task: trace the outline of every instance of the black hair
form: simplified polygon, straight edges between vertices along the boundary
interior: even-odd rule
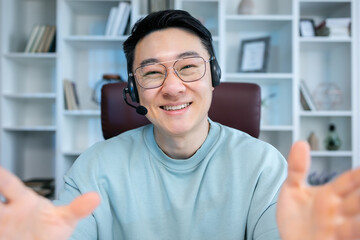
[[[127,61],[127,67],[128,73],[132,72],[134,57],[135,48],[139,41],[152,32],[172,27],[184,29],[186,31],[193,33],[199,37],[206,50],[207,50],[210,56],[214,56],[214,51],[212,43],[212,37],[210,31],[197,19],[192,16],[187,12],[183,10],[165,10],[152,13],[137,21],[133,27],[130,35],[123,45],[124,50]]]

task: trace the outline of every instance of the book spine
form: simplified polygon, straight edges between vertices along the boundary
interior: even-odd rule
[[[32,30],[26,46],[24,51],[25,53],[29,53],[34,43],[38,33],[40,26],[41,25],[35,25]]]

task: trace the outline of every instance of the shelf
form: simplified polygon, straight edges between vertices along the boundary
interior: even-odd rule
[[[285,80],[291,79],[293,78],[293,74],[289,73],[226,73],[225,79],[248,79],[287,79]]]
[[[352,1],[350,0],[300,0],[301,4],[302,2],[307,3],[349,3]]]
[[[63,151],[63,154],[64,156],[77,157],[80,155],[82,155],[80,154],[84,151]]]
[[[352,37],[348,36],[342,36],[334,37],[336,36],[326,37],[321,37],[318,36],[314,37],[300,37],[300,42],[305,43],[319,43],[317,42],[324,43],[334,43],[339,42],[339,43],[343,42],[347,43],[352,41]]]
[[[56,93],[3,93],[4,97],[8,98],[19,99],[36,99],[55,100],[56,98]]]
[[[125,35],[123,36],[115,36],[97,35],[72,35],[74,36],[69,36],[64,38],[65,41],[72,42],[101,42],[124,41],[129,37]]]
[[[16,126],[18,127],[12,126],[4,126],[3,129],[7,131],[20,132],[55,132],[56,130],[56,126]]]
[[[261,125],[260,130],[263,131],[279,131],[284,132],[288,131],[290,132],[294,130],[294,127],[290,125]]]
[[[65,116],[84,117],[97,117],[101,115],[101,114],[100,110],[65,110],[64,113]]]
[[[353,152],[351,151],[311,151],[311,156],[314,157],[351,157],[353,156]]]
[[[32,60],[37,59],[54,59],[54,61],[57,57],[57,54],[55,53],[31,53],[15,52],[11,52],[13,53],[8,53],[4,54],[5,57],[11,59],[20,59],[18,60],[24,59],[28,59]]]
[[[300,116],[305,117],[352,117],[353,115],[354,114],[350,111],[301,111],[300,114]]]
[[[193,3],[191,2],[198,3],[215,3],[213,2],[217,3],[221,0],[182,0],[182,2],[186,2]]]
[[[290,15],[227,15],[225,20],[242,21],[292,21],[293,17]]]

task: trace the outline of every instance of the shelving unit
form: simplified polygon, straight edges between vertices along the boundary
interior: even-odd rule
[[[356,166],[358,151],[355,136],[358,131],[358,124],[356,120],[356,108],[357,102],[355,98],[358,87],[355,52],[356,46],[356,35],[354,31],[357,27],[357,15],[355,1],[350,0],[332,1],[310,1],[296,0],[298,21],[302,18],[313,18],[316,24],[327,18],[351,18],[352,26],[352,30],[350,36],[302,37],[297,36],[296,41],[298,52],[298,67],[297,82],[304,80],[308,86],[317,106],[316,111],[302,111],[300,105],[298,110],[299,126],[295,134],[296,138],[301,139],[307,139],[311,132],[315,133],[319,140],[319,150],[312,151],[311,155],[313,159],[311,169],[319,173],[326,172],[335,172],[338,174]],[[324,141],[328,133],[329,124],[335,124],[339,136],[342,141],[342,145],[338,151],[332,151],[326,150]],[[322,92],[323,87],[330,88],[330,94],[336,94],[337,98],[336,104],[329,105],[326,100],[329,94],[324,95]]]
[[[56,124],[56,108],[57,98],[56,87],[57,53],[23,53],[32,28],[36,24],[56,25],[56,0],[47,1],[35,0],[29,1],[15,0],[13,1],[3,1],[1,8],[1,64],[2,68],[1,75],[1,145],[1,165],[9,169],[24,180],[35,178],[53,178],[55,174],[55,141],[57,129]]]
[[[292,94],[293,92],[293,72],[294,66],[293,33],[292,33],[294,25],[292,13],[292,5],[291,1],[277,1],[273,2],[269,5],[269,1],[254,1],[255,9],[253,15],[241,15],[237,13],[239,1],[225,1],[224,5],[222,23],[224,27],[223,35],[225,44],[222,45],[222,55],[225,59],[223,69],[225,70],[224,81],[245,82],[252,82],[260,85],[263,99],[269,98],[262,108],[262,115],[260,139],[269,142],[277,148],[285,155],[287,155],[293,138],[293,115],[294,111]],[[243,40],[259,38],[270,36],[270,41],[267,71],[263,73],[239,73],[238,68],[240,60],[240,45]]]
[[[222,81],[258,83],[261,87],[263,98],[276,93],[263,108],[260,139],[270,143],[280,150],[283,155],[287,156],[292,143],[297,140],[306,138],[314,129],[321,142],[327,132],[327,125],[331,122],[335,123],[343,143],[342,148],[338,151],[325,151],[322,145],[319,151],[312,151],[313,170],[341,171],[360,165],[359,136],[360,100],[356,93],[359,88],[357,67],[360,60],[357,43],[360,38],[358,30],[360,7],[356,0],[254,0],[256,9],[253,15],[237,15],[237,8],[240,1],[224,0],[173,0],[171,4],[174,8],[187,10],[205,24],[212,32],[216,54],[222,70]],[[103,139],[101,131],[99,106],[91,100],[92,90],[104,73],[118,73],[126,80],[126,62],[122,47],[127,36],[104,36],[107,18],[111,8],[118,5],[120,0],[14,0],[1,2],[1,92],[1,127],[0,140],[1,164],[25,180],[34,177],[55,177],[57,191],[62,187],[64,174],[82,152],[96,142]],[[310,111],[302,110],[299,99],[299,81],[304,78],[312,92],[320,82],[327,81],[338,83],[343,93],[343,103],[332,110]],[[302,16],[316,17],[316,21],[326,17],[352,17],[352,37],[317,37],[303,38],[299,36],[299,21]],[[241,40],[270,36],[270,48],[267,71],[263,73],[242,73],[238,71]],[[23,53],[32,28],[36,24],[51,24],[57,26],[57,53]],[[76,83],[80,105],[80,110],[70,111],[65,109],[63,85],[64,78]],[[138,19],[147,14],[147,0],[131,0],[131,26]]]

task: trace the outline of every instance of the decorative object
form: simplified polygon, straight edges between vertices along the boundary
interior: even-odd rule
[[[165,10],[170,8],[170,5],[169,0],[148,0],[148,12],[150,13],[162,10]]]
[[[278,96],[280,95],[279,92],[279,86],[276,84],[268,84],[270,85],[265,85],[261,86],[261,125],[275,125],[279,124],[279,120],[277,116],[279,111],[279,102],[278,104],[279,99]]]
[[[336,109],[342,102],[342,92],[339,86],[336,84],[332,82],[322,82],[315,88],[313,96],[315,104],[318,110],[336,110]]]
[[[314,186],[321,185],[328,183],[330,181],[337,175],[336,172],[327,173],[325,172],[320,174],[316,172],[311,172],[313,173],[309,174],[308,179],[309,184]]]
[[[238,8],[237,10],[238,14],[254,14],[255,6],[254,1],[252,0],[241,0],[238,6]]]
[[[315,151],[319,150],[319,143],[318,138],[314,132],[311,132],[307,140],[310,146],[311,150]]]
[[[326,25],[326,21],[322,21],[319,25],[316,26],[315,30],[316,36],[329,36],[330,32],[329,28]]]
[[[96,82],[92,92],[92,101],[99,105],[100,105],[101,101],[101,89],[104,84],[106,84],[118,82],[124,82],[120,75],[114,74],[104,74],[101,79]]]
[[[331,151],[339,149],[341,145],[341,141],[336,131],[336,128],[334,124],[330,124],[329,127],[329,131],[327,136],[325,140],[325,145],[326,149]]]
[[[315,32],[315,28],[314,21],[311,19],[301,19],[300,22],[300,36],[305,37],[312,37],[316,35]]]
[[[241,43],[240,53],[239,72],[266,72],[267,66],[270,38],[269,36],[266,37],[251,39],[242,40]]]

